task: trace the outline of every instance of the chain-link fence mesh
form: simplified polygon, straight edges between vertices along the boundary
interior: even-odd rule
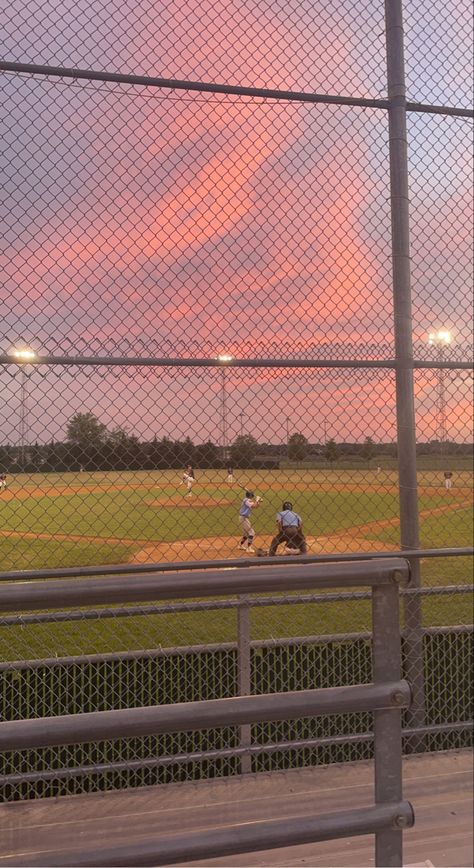
[[[238,517],[247,489],[263,499],[251,514],[255,547],[268,551],[284,501],[300,516],[310,555],[394,551],[400,548],[399,468],[406,456],[398,454],[387,105],[338,105],[166,88],[10,71],[4,74],[2,241],[0,459],[0,551],[3,570],[236,559],[249,544]],[[422,548],[465,547],[472,542],[472,378],[462,367],[472,356],[472,207],[467,118],[429,112],[430,103],[460,109],[468,107],[470,26],[466,5],[407,3],[405,7],[407,99],[427,102],[426,111],[408,111],[414,371],[420,534]],[[6,16],[5,60],[127,73],[381,101],[387,93],[383,2],[243,3],[168,4],[91,3],[69,8],[14,0]],[[5,719],[235,695],[239,682],[237,606],[216,608],[152,607],[145,612],[20,617],[1,621]],[[100,789],[370,756],[370,721],[361,715],[252,728],[250,746],[236,730],[104,743],[7,757],[3,770],[6,798]],[[414,714],[406,720],[406,750],[455,747],[466,744],[470,640],[469,571],[464,557],[421,560],[422,597],[413,641],[413,605],[404,637],[407,674],[423,681]],[[266,692],[307,687],[307,673],[318,672],[316,687],[370,680],[370,626],[367,601],[356,597],[316,603],[306,600],[251,606],[251,691]],[[294,552],[281,540],[278,553]]]
[[[2,720],[42,717],[238,696],[248,661],[248,693],[268,693],[366,683],[372,680],[370,592],[339,592],[245,597],[218,601],[141,605],[4,616],[1,621],[3,660],[0,670],[2,686]],[[136,738],[4,754],[1,780],[5,799],[83,792],[240,773],[245,762],[248,770],[268,770],[366,758],[372,755],[371,715],[359,713],[254,725],[248,737],[238,727],[161,736]],[[422,632],[424,654],[425,704],[423,724],[414,729],[408,713],[405,717],[405,750],[428,750],[461,747],[469,744],[471,688],[469,673],[472,660],[472,629],[458,626],[468,615],[471,586],[461,584],[426,588],[421,593],[426,608]],[[443,626],[435,626],[444,603]],[[239,617],[242,611],[248,613],[248,621]]]

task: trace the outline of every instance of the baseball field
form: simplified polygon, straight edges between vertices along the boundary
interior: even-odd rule
[[[201,560],[238,557],[238,512],[244,489],[247,485],[264,499],[252,516],[257,545],[267,547],[275,528],[275,516],[283,500],[291,500],[296,511],[301,515],[312,554],[398,549],[399,534],[397,477],[394,470],[293,470],[236,471],[234,484],[228,484],[223,470],[197,471],[192,497],[187,497],[179,471],[110,472],[20,475],[10,477],[7,490],[0,492],[0,549],[2,570],[120,563]],[[445,491],[442,471],[422,471],[419,475],[419,499],[423,547],[461,546],[471,544],[471,496],[472,474],[467,470],[455,471],[452,491]]]
[[[290,499],[302,518],[310,553],[342,553],[399,549],[399,534],[397,477],[394,470],[293,470],[236,471],[234,485],[227,484],[224,470],[197,471],[192,497],[187,497],[179,471],[68,473],[10,477],[7,490],[0,492],[0,547],[2,570],[89,565],[239,558],[244,554],[237,548],[239,538],[238,511],[244,487],[249,486],[264,499],[253,515],[257,546],[268,547],[282,500]],[[118,647],[156,647],[156,624],[149,618],[126,618],[126,625],[84,624],[72,634],[70,625],[49,624],[24,632],[2,630],[1,650],[5,659],[114,650]],[[454,472],[452,490],[445,491],[442,472],[429,470],[418,474],[422,547],[464,546],[472,544],[472,475],[467,469]],[[368,622],[367,604],[327,606],[323,619],[315,617],[312,606],[281,607],[278,612],[267,609],[254,612],[254,639],[276,635],[298,635],[366,629]],[[159,616],[159,643],[163,646],[226,641],[235,639],[235,611]],[[421,561],[424,585],[455,585],[472,580],[466,558]],[[431,624],[469,623],[472,619],[468,599],[464,595],[426,600],[424,618]],[[147,638],[142,638],[146,620]]]

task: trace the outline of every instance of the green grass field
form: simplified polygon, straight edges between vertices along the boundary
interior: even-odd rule
[[[239,484],[250,485],[264,496],[263,504],[253,517],[258,541],[268,540],[273,532],[276,512],[284,499],[290,498],[303,518],[307,536],[320,540],[314,551],[345,551],[344,546],[330,540],[333,535],[363,540],[377,540],[396,549],[399,545],[397,476],[394,471],[348,470],[298,470],[281,471],[238,471],[236,484],[232,487],[225,484],[223,471],[198,471],[191,508],[184,498],[185,489],[179,486],[180,476],[178,471],[49,474],[17,477],[11,480],[8,490],[0,494],[0,556],[3,570],[130,562],[145,544],[174,544],[172,560],[185,560],[199,556],[199,542],[192,547],[189,542],[216,538],[238,538],[237,514],[242,494]],[[455,473],[453,492],[444,491],[442,472],[425,470],[419,474],[419,501],[423,547],[460,546],[469,544],[471,527],[470,488],[473,476],[466,470]],[[217,540],[209,558],[203,546],[202,559],[226,557],[221,542]]]
[[[195,499],[185,502],[178,471],[19,476],[11,481],[7,494],[0,495],[2,570],[131,562],[143,551],[153,560],[159,560],[159,552],[172,550],[167,560],[212,559],[239,555],[234,549],[238,538],[237,512],[242,494],[240,487],[226,485],[222,471],[199,471],[194,489]],[[290,498],[304,520],[312,551],[334,552],[399,548],[397,479],[395,472],[359,470],[294,470],[238,472],[237,481],[262,493],[264,499],[254,521],[259,541],[268,542],[273,531],[275,515],[283,499]],[[236,611],[214,611],[3,628],[0,632],[0,655],[7,660],[234,641],[236,634]],[[472,545],[471,473],[457,471],[452,492],[444,491],[442,472],[424,470],[419,476],[421,535],[423,547],[463,546]],[[260,608],[252,611],[252,635],[253,639],[368,630],[371,617],[367,603],[355,601]],[[425,624],[464,624],[472,620],[468,594],[427,599],[423,606]],[[422,560],[422,576],[424,585],[464,584],[472,581],[469,558]]]

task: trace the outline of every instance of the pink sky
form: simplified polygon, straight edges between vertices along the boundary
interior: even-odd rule
[[[1,264],[7,281],[0,295],[4,351],[22,340],[40,351],[62,354],[212,356],[225,349],[238,357],[282,356],[364,358],[393,357],[387,126],[383,111],[261,102],[253,100],[7,77],[7,229]],[[280,8],[266,3],[201,4],[198,16],[192,3],[167,1],[156,15],[153,4],[131,5],[38,6],[35,28],[18,28],[14,3],[7,56],[16,59],[164,75],[371,96],[384,94],[382,3],[343,3],[333,10],[304,1]],[[448,326],[455,336],[454,351],[462,358],[470,338],[469,154],[465,120],[424,116],[409,118],[415,338],[421,349],[432,326]],[[32,430],[39,440],[61,435],[70,411],[85,408],[141,434],[189,430],[196,442],[211,436],[218,423],[218,381],[209,374],[202,392],[182,371],[137,380],[66,375],[59,390],[55,376],[30,378]],[[339,439],[394,438],[393,374],[290,374],[253,372],[246,381],[234,377],[234,417],[259,418],[257,436],[277,441],[286,416],[318,440],[325,425]],[[421,440],[436,437],[432,375],[416,375]],[[462,440],[469,436],[469,391],[457,382],[450,435]],[[17,380],[7,377],[3,390],[14,407],[18,402]],[[4,419],[6,435],[15,440],[15,414]],[[463,78],[458,60],[446,94]]]

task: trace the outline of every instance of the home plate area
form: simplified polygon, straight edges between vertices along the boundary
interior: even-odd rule
[[[258,557],[257,549],[268,552],[272,537],[268,535],[259,535],[254,544],[256,551],[255,555],[248,555],[238,548],[239,538],[238,532],[232,536],[217,536],[192,539],[185,539],[162,543],[150,542],[132,555],[130,559],[130,563],[148,563],[220,560],[228,559],[232,560],[249,557]],[[308,554],[346,553],[350,552],[391,550],[392,546],[376,540],[363,539],[346,535],[334,536],[328,537],[307,536]],[[279,546],[278,555],[289,555],[284,546]]]

